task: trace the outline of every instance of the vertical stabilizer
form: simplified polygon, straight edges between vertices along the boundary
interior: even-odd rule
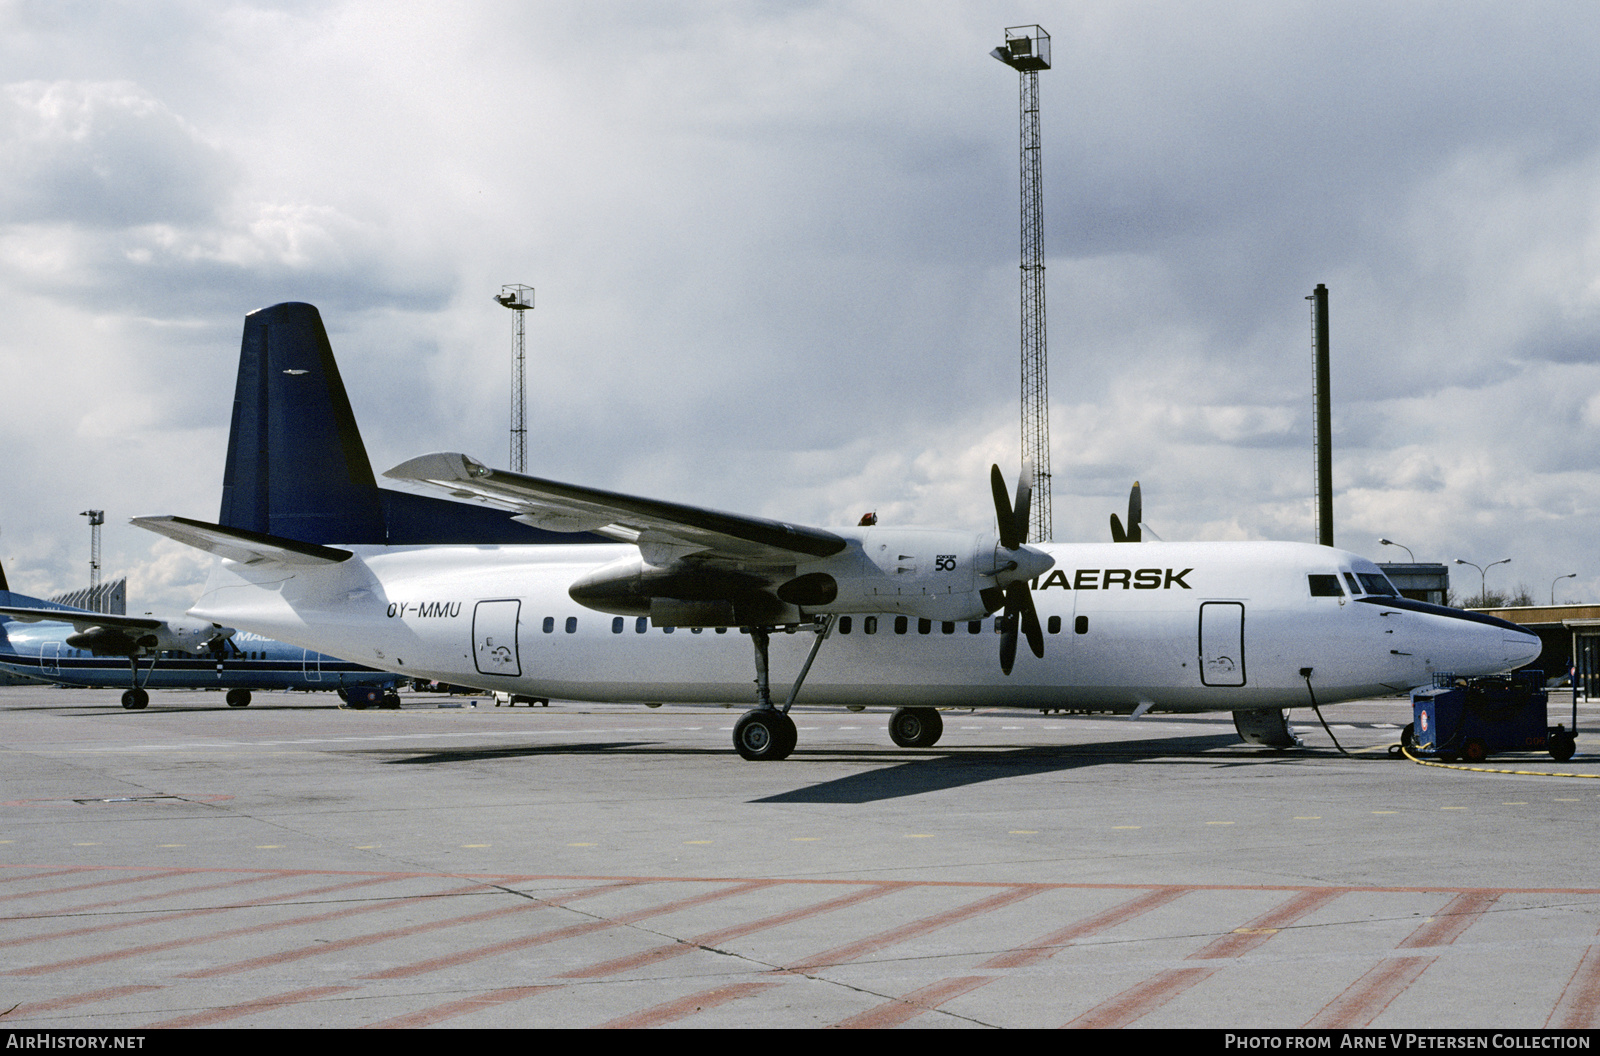
[[[219,521],[223,525],[309,542],[382,543],[385,538],[381,498],[318,309],[305,303],[283,303],[251,313],[245,320]]]
[[[318,310],[310,304],[289,302],[252,312],[245,319],[219,519],[220,525],[315,544],[465,544],[470,545],[604,542],[592,534],[557,534],[517,523],[504,511],[378,487]]]

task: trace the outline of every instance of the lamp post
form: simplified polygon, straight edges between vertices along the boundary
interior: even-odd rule
[[[1411,562],[1414,564],[1415,560],[1414,556],[1408,547],[1385,538],[1379,538],[1380,545],[1396,546],[1406,551]]]
[[[1478,598],[1481,604],[1486,605],[1486,570],[1500,564],[1511,563],[1509,558],[1494,562],[1486,566],[1481,566],[1458,558],[1454,559],[1454,563],[1473,567],[1480,571],[1480,594]]]
[[[1551,606],[1555,605],[1555,600],[1554,591],[1556,583],[1563,579],[1576,577],[1577,573],[1572,573],[1557,577],[1552,581],[1551,588]]]

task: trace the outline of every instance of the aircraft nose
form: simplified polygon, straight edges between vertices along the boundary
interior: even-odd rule
[[[1542,650],[1542,642],[1537,636],[1529,633],[1511,634],[1504,635],[1503,643],[1507,654],[1507,663],[1511,668],[1521,667],[1537,659]]]

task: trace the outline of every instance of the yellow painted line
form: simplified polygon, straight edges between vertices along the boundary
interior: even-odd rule
[[[491,847],[492,845],[485,843],[481,844],[474,844],[460,845],[461,848],[466,849],[482,849]]]
[[[255,849],[281,849],[283,845],[256,845]]]
[[[1123,825],[1121,826],[1113,826],[1113,830],[1136,830],[1142,828],[1142,826],[1136,825]]]
[[[1204,824],[1211,825],[1225,826],[1236,824],[1232,821],[1209,821]]]
[[[906,834],[904,838],[914,839],[919,838],[934,838],[934,834]]]
[[[791,842],[818,842],[821,838],[811,837],[798,837],[792,838]]]
[[[1034,834],[1038,834],[1038,830],[1009,830],[1009,834],[1025,834],[1029,835]]]
[[[573,847],[592,847],[597,845],[594,843],[570,843],[566,846]]]
[[[1295,816],[1294,820],[1321,820],[1321,816]]]
[[[715,841],[710,840],[693,840],[689,841],[685,841],[685,845],[709,845]]]
[[[1380,810],[1371,812],[1375,815],[1390,815],[1399,813],[1398,811],[1390,810]]]

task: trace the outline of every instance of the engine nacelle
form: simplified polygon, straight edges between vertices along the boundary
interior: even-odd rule
[[[802,616],[797,606],[780,600],[763,576],[681,561],[665,567],[650,565],[639,557],[629,557],[607,564],[572,583],[568,594],[578,603],[598,611],[627,616],[647,616],[658,626],[753,626],[801,622]]]

